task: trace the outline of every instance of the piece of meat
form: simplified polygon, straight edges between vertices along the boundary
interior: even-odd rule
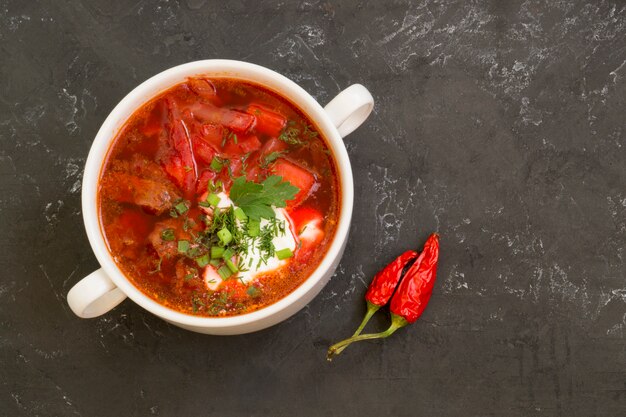
[[[178,200],[180,196],[175,188],[166,182],[162,182],[143,178],[133,175],[121,172],[110,172],[103,178],[102,185],[106,191],[102,194],[119,202],[135,204],[142,207],[147,210],[156,214],[160,214],[170,209],[174,201]]]
[[[196,267],[189,265],[189,262],[183,258],[180,258],[176,263],[175,267],[176,279],[173,284],[175,288],[179,289],[196,290],[204,290],[204,281]]]
[[[156,224],[152,232],[148,236],[148,240],[161,259],[171,259],[178,255],[177,241],[180,235],[180,221],[176,219],[168,219]],[[176,237],[174,240],[168,241],[162,239],[162,232],[166,229],[173,229]]]

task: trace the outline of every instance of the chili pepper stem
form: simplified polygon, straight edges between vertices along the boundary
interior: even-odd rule
[[[366,301],[367,307],[367,311],[361,323],[357,329],[351,337],[359,336],[371,318],[381,307],[381,306],[375,304],[369,301]],[[339,348],[334,354],[340,354],[347,346]]]
[[[327,356],[327,361],[332,361],[333,357],[340,353],[349,345],[355,342],[366,340],[385,338],[389,336],[399,329],[409,324],[407,320],[400,316],[392,313],[392,321],[390,327],[386,330],[382,332],[373,334],[363,334],[356,336],[354,336],[339,342],[333,345],[328,349]]]

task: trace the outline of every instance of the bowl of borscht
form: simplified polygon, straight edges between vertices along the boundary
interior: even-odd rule
[[[107,312],[128,297],[148,311],[177,326],[197,332],[222,335],[246,333],[269,327],[291,316],[311,301],[331,278],[341,258],[347,240],[353,205],[353,181],[350,162],[342,139],[363,123],[373,109],[373,98],[364,86],[355,84],[342,91],[324,108],[296,83],[271,70],[254,64],[229,60],[206,60],[183,64],[160,73],[134,88],[111,112],[96,135],[86,162],[82,190],[82,210],[88,239],[102,268],[79,281],[68,293],[68,305],[81,318],[97,317]]]

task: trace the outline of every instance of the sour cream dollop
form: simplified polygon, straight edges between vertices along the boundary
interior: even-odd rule
[[[247,284],[254,280],[257,276],[271,272],[285,266],[289,261],[289,259],[281,260],[276,256],[267,256],[260,250],[259,245],[260,239],[244,235],[243,239],[246,241],[248,249],[245,254],[240,254],[237,263],[243,267],[237,274],[236,279],[240,280],[242,283]],[[275,219],[273,220],[278,226],[278,232],[272,239],[272,243],[276,252],[285,249],[289,249],[294,253],[298,244],[298,239],[293,229],[293,223],[286,210],[274,207]],[[203,277],[207,288],[214,291],[218,289],[223,280],[214,267],[208,265],[205,269]],[[218,194],[220,201],[217,207],[224,209],[230,207],[237,208],[230,199],[226,193],[222,192]],[[260,222],[261,231],[270,224],[270,220],[262,218]],[[201,208],[208,214],[212,214],[212,208],[205,208]],[[237,221],[237,227],[245,227],[242,221]]]

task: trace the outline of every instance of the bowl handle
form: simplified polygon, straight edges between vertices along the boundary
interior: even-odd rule
[[[84,278],[71,288],[67,296],[68,303],[72,311],[78,316],[82,318],[93,318],[101,315],[109,311],[118,305],[127,297],[111,280],[102,269],[98,269]]]
[[[361,125],[367,119],[373,108],[374,104],[374,100],[370,92],[362,84],[353,84],[342,91],[327,104],[324,109],[337,129],[342,138],[348,135]]]

